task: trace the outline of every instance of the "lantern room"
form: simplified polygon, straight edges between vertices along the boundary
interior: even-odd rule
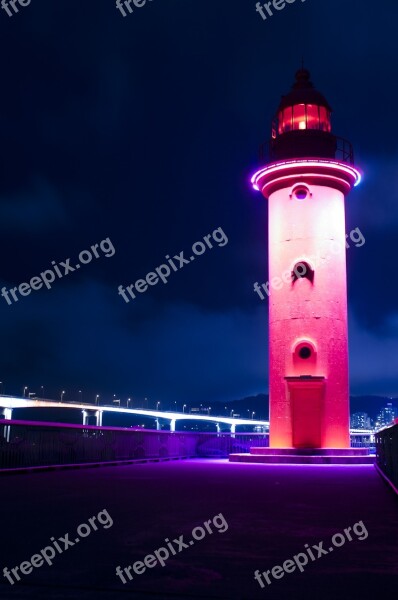
[[[278,110],[277,121],[277,133],[278,135],[295,130],[317,130],[331,133],[331,109],[323,95],[316,91],[310,80],[310,74],[307,70],[303,69],[296,72],[296,81],[292,89],[291,93],[283,97]],[[276,137],[276,131],[274,133]]]
[[[282,98],[273,123],[272,136],[270,143],[270,160],[276,160],[307,157],[312,158],[336,158],[338,138],[331,133],[331,117],[332,109],[323,95],[316,89],[311,81],[309,71],[303,68],[296,72],[295,81],[290,92]]]
[[[302,103],[289,107],[287,107],[280,111],[278,115],[278,135],[293,130],[299,130],[310,129],[331,132],[331,119],[330,121],[331,112],[326,107],[313,104],[306,104]]]

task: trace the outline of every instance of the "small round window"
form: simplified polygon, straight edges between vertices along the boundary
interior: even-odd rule
[[[298,200],[305,200],[309,195],[309,189],[303,186],[298,186],[298,187],[294,189],[293,194],[294,198]]]
[[[311,358],[310,357],[312,353],[311,348],[308,346],[304,346],[300,348],[299,353],[300,358],[305,359]]]
[[[303,261],[296,264],[293,269],[292,273],[292,277],[293,283],[299,279],[307,278],[312,283],[314,279],[314,271],[308,263]]]

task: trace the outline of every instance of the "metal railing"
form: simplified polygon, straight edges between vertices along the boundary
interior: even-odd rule
[[[396,419],[394,425],[385,428],[376,433],[376,462],[378,466],[385,474],[390,481],[398,488],[398,419]]]
[[[354,166],[354,152],[352,144],[344,138],[336,136],[337,146],[335,159],[344,161]]]
[[[103,427],[8,420],[0,423],[0,469],[25,467],[76,464],[95,462],[110,462],[128,460],[200,457],[205,458],[226,458],[232,452],[248,452],[252,446],[268,446],[268,434],[260,433],[221,433],[177,432],[145,430],[111,427]]]
[[[144,459],[205,458],[226,458],[232,453],[249,453],[251,447],[269,447],[269,433],[187,432],[176,432],[114,427],[102,427],[68,424],[7,420],[2,420],[0,424],[0,469],[41,466],[76,464],[95,462],[113,462]],[[351,435],[351,447],[369,447],[371,443],[370,438]]]
[[[352,144],[344,138],[337,136],[333,136],[336,143],[336,146],[334,158],[335,160],[345,162],[354,165],[354,153]],[[270,139],[259,146],[259,159],[261,163],[268,163],[278,161],[278,155],[275,151],[275,139]],[[314,156],[310,156],[307,158],[317,158]]]

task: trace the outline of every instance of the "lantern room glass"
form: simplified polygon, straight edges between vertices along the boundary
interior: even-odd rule
[[[298,104],[291,107],[287,107],[278,113],[278,135],[294,130],[301,130],[308,129],[329,132],[331,131],[331,123],[330,119],[331,115],[330,111],[325,107],[312,104]]]

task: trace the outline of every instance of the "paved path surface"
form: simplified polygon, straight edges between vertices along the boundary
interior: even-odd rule
[[[372,466],[287,466],[231,464],[226,461],[191,460],[107,468],[52,472],[0,477],[1,519],[0,569],[19,565],[57,538],[69,533],[71,541],[75,539],[77,527],[106,508],[114,523],[108,530],[102,527],[54,558],[54,564],[42,566],[12,586],[1,576],[0,593],[2,599],[23,600],[30,598],[108,600],[128,598],[156,600],[202,598],[293,600],[365,600],[396,595],[398,575],[398,500]],[[191,539],[191,530],[220,513],[224,516],[229,528],[222,534],[216,530],[168,560],[165,567],[156,566],[123,585],[115,574],[116,566],[127,567],[163,545],[166,537],[172,540],[183,534],[185,543]],[[262,589],[254,579],[254,570],[267,571],[305,550],[304,544],[313,545],[323,541],[326,549],[330,548],[332,535],[363,520],[369,536],[361,542],[354,533],[353,540],[314,561],[310,560],[303,573],[296,570]]]

